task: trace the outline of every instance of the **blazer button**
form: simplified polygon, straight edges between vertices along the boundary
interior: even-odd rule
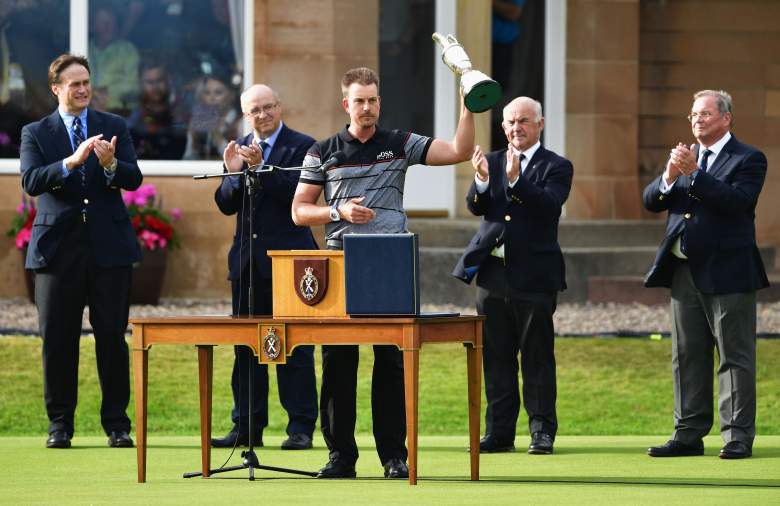
[[[254,239],[258,239],[256,238],[258,237],[256,233],[254,234],[252,234],[252,238]]]
[[[84,200],[83,198],[83,203],[85,204],[89,204],[89,200],[85,198]]]
[[[683,215],[683,216],[686,220],[691,218],[691,213],[687,212]]]
[[[504,220],[508,222],[511,221],[511,217],[508,213],[506,216],[505,214]]]
[[[664,200],[665,196],[666,195],[663,194],[659,195],[659,200]]]

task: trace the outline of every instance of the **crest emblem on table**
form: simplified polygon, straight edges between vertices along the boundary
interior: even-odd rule
[[[294,259],[294,273],[295,291],[299,298],[304,304],[312,306],[320,302],[324,297],[327,290],[328,282],[328,258],[316,259],[306,258],[308,259]]]
[[[262,347],[263,352],[268,360],[273,361],[277,359],[281,351],[281,341],[276,333],[275,327],[268,327],[268,330],[266,334],[263,338]]]

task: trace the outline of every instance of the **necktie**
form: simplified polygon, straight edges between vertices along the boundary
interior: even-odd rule
[[[266,153],[270,146],[270,144],[265,141],[261,141],[259,145],[260,148],[263,155],[263,158],[264,162],[267,161]]]
[[[73,142],[74,146],[74,151],[78,148],[81,143],[85,140],[85,136],[83,130],[81,121],[79,117],[75,117],[72,127]],[[78,169],[81,179],[82,186],[86,186],[86,173],[85,166],[82,164]]]
[[[702,172],[707,172],[708,164],[708,158],[712,153],[712,151],[708,149],[705,149],[704,153],[703,151],[702,157],[699,168]]]
[[[523,154],[520,154],[519,159],[520,174],[524,173],[523,168],[523,163],[526,158],[527,157]]]

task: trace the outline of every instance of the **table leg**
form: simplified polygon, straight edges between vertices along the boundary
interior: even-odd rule
[[[419,349],[407,349],[403,350],[404,370],[405,402],[407,433],[409,477],[409,485],[417,485],[417,461],[418,439],[418,390],[419,368]]]
[[[479,480],[479,450],[480,428],[481,402],[481,375],[482,349],[470,344],[466,344],[467,353],[468,383],[469,436],[470,446],[470,458],[471,480],[475,481]]]
[[[138,483],[145,483],[146,479],[147,432],[147,395],[148,373],[148,350],[133,348],[133,355],[134,388],[136,421],[137,465]],[[138,332],[142,332],[139,328]]]
[[[211,447],[210,442],[211,438],[212,396],[213,362],[213,345],[198,345],[199,388],[200,398],[200,410],[202,474],[203,479],[210,476],[210,451]]]

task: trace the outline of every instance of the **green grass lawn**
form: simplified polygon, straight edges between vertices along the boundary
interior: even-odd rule
[[[670,365],[670,340],[562,338],[557,340],[559,435],[669,435],[672,430],[672,391]],[[199,431],[196,349],[188,346],[157,346],[150,351],[149,380],[149,431],[151,435],[195,435]],[[3,365],[0,376],[0,435],[29,435],[44,438],[47,431],[47,421],[43,404],[40,339],[32,337],[0,337],[0,349]],[[467,433],[465,350],[461,345],[428,345],[421,353],[420,377],[419,425],[421,435],[454,435]],[[758,340],[758,404],[757,431],[759,435],[780,434],[780,340]],[[102,435],[99,420],[100,394],[97,381],[93,338],[83,338],[81,348],[79,396],[76,424],[76,435]],[[229,415],[232,402],[229,381],[233,352],[231,347],[216,347],[214,361],[214,434],[225,432],[231,427]],[[361,347],[358,400],[358,433],[371,434],[370,401],[370,381],[373,358],[370,347]],[[287,419],[278,401],[274,371],[271,370],[268,435],[283,434]],[[517,434],[528,434],[522,410]],[[318,382],[320,354],[317,349],[316,354]],[[524,438],[518,438],[518,444],[525,445]],[[129,416],[134,417],[132,401]]]
[[[559,433],[554,456],[530,456],[521,450],[528,443],[524,416],[519,423],[518,452],[481,456],[481,481],[469,482],[465,350],[457,345],[428,346],[421,352],[419,485],[383,480],[371,433],[370,406],[370,368],[373,360],[369,346],[361,348],[358,401],[358,439],[361,455],[357,465],[358,480],[323,481],[259,470],[256,481],[249,483],[245,469],[207,479],[182,479],[182,473],[200,469],[196,348],[161,346],[150,351],[148,483],[136,484],[136,450],[108,449],[98,421],[100,397],[95,368],[93,339],[82,339],[79,400],[72,450],[47,450],[44,445],[47,423],[42,398],[40,340],[29,337],[1,337],[0,350],[4,368],[0,369],[0,504],[230,504],[248,501],[278,504],[467,504],[471,505],[532,503],[555,504],[749,505],[780,504],[780,341],[760,340],[758,346],[758,431],[753,458],[741,461],[724,461],[715,457],[722,443],[716,429],[705,441],[706,456],[674,459],[651,459],[643,453],[648,446],[664,442],[672,430],[672,396],[669,340],[609,339],[557,339]],[[287,419],[277,400],[275,376],[271,370],[270,424],[264,435],[266,446],[257,450],[261,464],[315,471],[327,461],[327,450],[316,432],[313,451],[284,452],[279,449]],[[229,430],[231,347],[216,347],[214,363],[214,431],[217,435]],[[229,450],[214,450],[211,465],[216,468],[230,456]],[[241,463],[237,452],[227,465]]]
[[[758,436],[753,458],[742,461],[724,461],[715,456],[720,445],[719,437],[711,436],[706,439],[706,456],[672,459],[653,459],[643,454],[644,449],[658,440],[651,436],[560,436],[553,456],[534,456],[521,452],[481,456],[481,481],[470,483],[466,436],[425,436],[420,439],[418,486],[410,487],[405,480],[383,480],[370,435],[357,438],[361,453],[357,467],[358,479],[328,481],[258,470],[255,482],[248,482],[246,470],[216,475],[209,479],[182,479],[182,472],[200,469],[199,440],[193,436],[150,436],[147,484],[136,484],[135,450],[106,448],[103,436],[77,437],[71,450],[45,450],[40,437],[0,437],[0,462],[4,463],[0,489],[0,503],[7,504],[264,504],[371,505],[375,504],[494,505],[513,504],[684,505],[766,505],[780,502],[780,436]],[[319,442],[313,451],[287,452],[277,449],[282,436],[268,437],[270,447],[257,450],[261,464],[316,471],[327,459],[327,452]],[[228,454],[227,450],[214,451],[213,464],[218,465]]]

